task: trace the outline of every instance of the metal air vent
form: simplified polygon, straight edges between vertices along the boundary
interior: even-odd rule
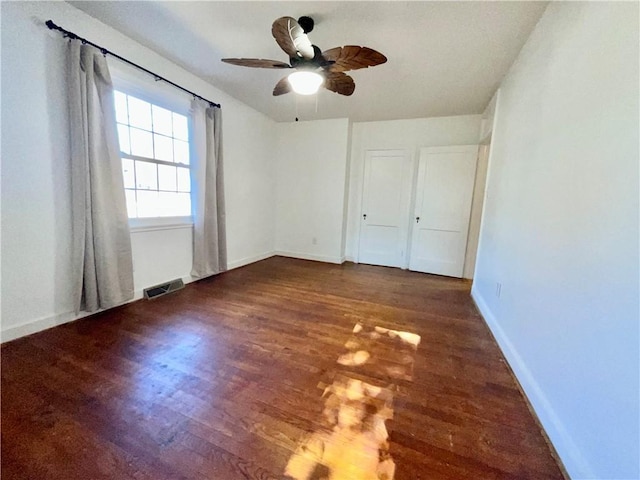
[[[184,288],[184,284],[182,279],[178,279],[165,283],[161,284],[144,289],[144,297],[147,299],[152,299],[175,291]]]

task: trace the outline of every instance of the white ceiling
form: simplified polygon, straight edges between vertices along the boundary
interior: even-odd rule
[[[289,1],[160,2],[156,1],[70,1],[72,5],[100,20],[178,64],[222,90],[277,121],[293,121],[297,110],[301,119],[349,118],[355,121],[369,121],[481,113],[542,14],[547,2],[471,2],[389,1],[345,2],[319,1],[311,2]],[[277,17],[286,16],[297,18],[303,15],[312,16],[317,24],[308,37],[323,50],[344,45],[363,45],[378,50],[387,56],[388,63],[375,67],[350,72],[356,83],[356,90],[350,98],[323,90],[315,97],[297,97],[292,93],[278,97],[272,97],[273,86],[286,74],[280,70],[255,69],[224,64],[219,59],[227,57],[265,58],[288,62],[288,58],[271,36],[271,24]]]

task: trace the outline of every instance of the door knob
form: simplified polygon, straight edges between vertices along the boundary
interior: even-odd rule
[[[363,219],[366,220],[367,214],[363,214]]]
[[[416,218],[416,223],[419,223],[420,218],[418,215]]]

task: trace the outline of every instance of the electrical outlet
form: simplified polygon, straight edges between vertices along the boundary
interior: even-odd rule
[[[495,294],[497,298],[500,298],[501,293],[501,289],[502,285],[499,281],[498,283],[497,281],[496,286]]]

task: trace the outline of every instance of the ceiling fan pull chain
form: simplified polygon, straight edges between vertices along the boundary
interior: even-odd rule
[[[298,115],[299,117],[299,111],[298,106],[299,108],[298,101],[298,95],[295,95],[295,111],[296,115],[295,116],[295,121],[298,122],[299,120]]]

